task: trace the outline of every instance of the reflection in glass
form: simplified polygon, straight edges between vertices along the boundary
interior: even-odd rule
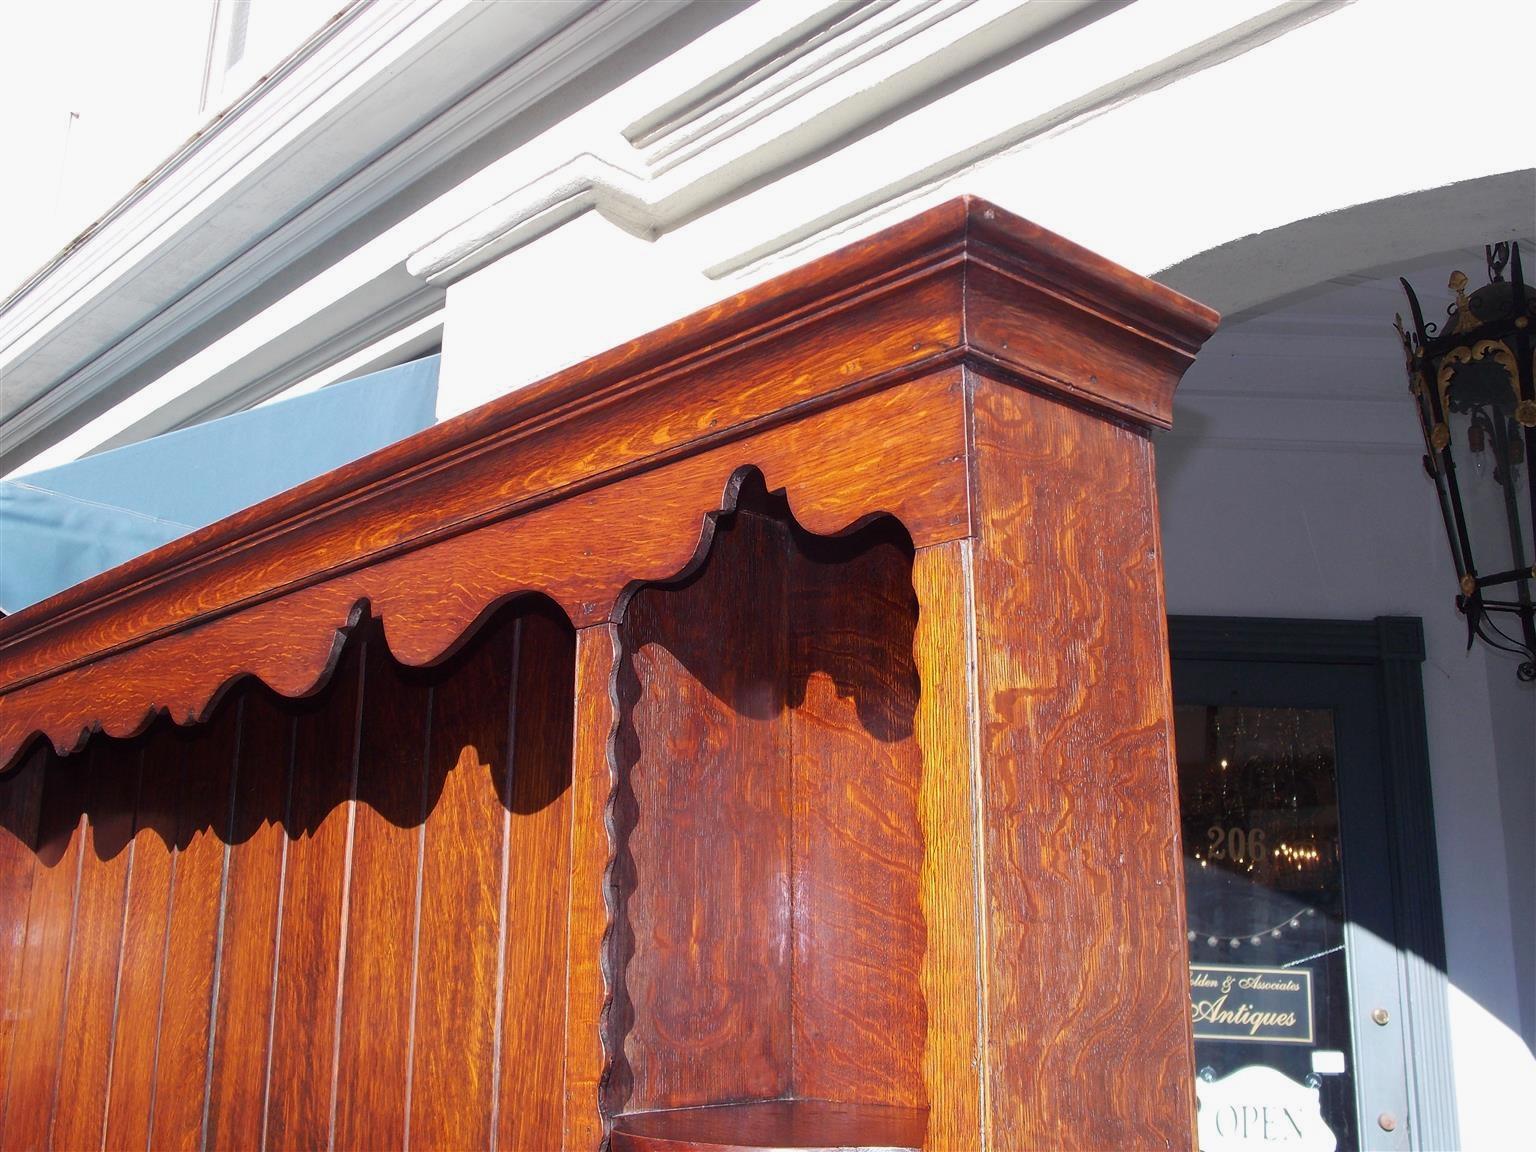
[[[1181,706],[1175,712],[1197,1069],[1206,1080],[1225,1078],[1244,1066],[1267,1065],[1299,1084],[1317,1087],[1322,1118],[1344,1149],[1357,1147],[1344,930],[1346,912],[1342,880],[1333,719],[1330,710]],[[1291,1119],[1277,1111],[1277,1124]]]

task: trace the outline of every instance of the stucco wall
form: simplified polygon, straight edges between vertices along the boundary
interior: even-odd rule
[[[1158,457],[1169,611],[1183,613],[1366,619],[1383,614],[1417,615],[1424,619],[1427,651],[1423,672],[1449,970],[1452,1041],[1461,1132],[1466,1148],[1503,1148],[1514,1130],[1513,1102],[1536,1091],[1536,1064],[1527,1023],[1533,986],[1528,940],[1536,912],[1528,855],[1532,824],[1530,787],[1536,755],[1536,688],[1515,683],[1513,661],[1465,646],[1465,624],[1453,606],[1455,580],[1430,484],[1418,462],[1422,450],[1388,321],[1380,340],[1314,331],[1308,339],[1300,316],[1277,357],[1279,317],[1220,332],[1186,378],[1176,408],[1175,433],[1159,438]]]

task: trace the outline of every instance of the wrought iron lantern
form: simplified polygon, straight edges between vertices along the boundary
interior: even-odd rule
[[[1518,245],[1505,242],[1486,247],[1489,283],[1467,295],[1468,276],[1453,272],[1448,285],[1456,297],[1442,323],[1426,323],[1417,296],[1406,280],[1402,280],[1412,315],[1411,331],[1398,315],[1396,326],[1404,346],[1408,373],[1428,451],[1423,462],[1436,487],[1460,587],[1457,605],[1467,619],[1469,649],[1475,637],[1522,658],[1516,674],[1523,681],[1536,680],[1536,534],[1532,527],[1536,509],[1536,421],[1536,291],[1524,282]]]

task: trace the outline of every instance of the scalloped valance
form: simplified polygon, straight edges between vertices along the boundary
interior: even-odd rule
[[[1139,424],[1167,426],[1174,384],[1215,323],[1210,311],[986,203],[964,198],[234,515],[0,621],[0,764],[9,765],[38,733],[67,753],[97,730],[121,737],[142,730],[158,711],[194,723],[233,678],[251,673],[285,695],[307,694],[320,681],[343,631],[365,603],[383,620],[393,653],[406,664],[428,664],[446,654],[491,606],[520,591],[541,591],[558,601],[578,627],[609,618],[627,584],[676,572],[694,546],[700,510],[715,508],[735,462],[758,463],[771,486],[787,486],[802,524],[833,532],[875,509],[898,514],[921,545],[967,533],[966,494],[934,464],[964,452],[964,420],[937,387],[897,388],[948,366],[983,363],[1021,382]],[[846,443],[838,428],[878,432],[879,454],[861,446],[809,470],[796,442]],[[1039,340],[1042,318],[1073,333]],[[771,446],[753,441],[771,428],[786,429]]]

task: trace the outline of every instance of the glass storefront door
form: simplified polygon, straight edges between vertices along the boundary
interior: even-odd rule
[[[1403,999],[1395,939],[1374,687],[1370,668],[1174,659],[1176,738],[1184,855],[1201,1152],[1237,1152],[1248,1149],[1410,1149],[1407,1053],[1402,1025]]]
[[[1316,1093],[1316,1116],[1281,1104],[1247,1116],[1237,1101],[1202,1119],[1217,1135],[1286,1137],[1292,1143],[1328,1142],[1325,1127],[1342,1149],[1357,1146],[1343,892],[1332,714],[1328,710],[1182,705],[1176,713],[1182,832],[1184,837],[1191,994],[1198,1073],[1206,1086],[1249,1066],[1263,1066]],[[1308,1092],[1291,1093],[1307,1107]]]

